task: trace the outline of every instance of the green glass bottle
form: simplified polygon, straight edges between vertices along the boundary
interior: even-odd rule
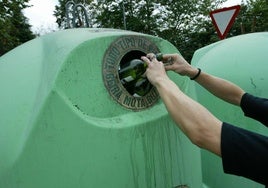
[[[134,59],[130,61],[129,61],[123,68],[119,70],[119,77],[123,85],[124,84],[128,82],[132,82],[131,81],[135,80],[140,77],[145,73],[147,66],[147,64],[141,60],[139,59]]]
[[[134,90],[136,82],[138,81],[136,80],[132,80],[134,81],[127,82],[123,84],[124,87],[130,95],[132,95],[136,92]]]
[[[134,59],[125,64],[124,67],[119,70],[119,77],[121,81],[122,85],[123,84],[130,82],[139,78],[145,73],[147,66],[147,64],[140,59]],[[155,55],[155,56],[158,61],[163,61],[163,54],[161,53],[159,53]],[[174,63],[173,62],[172,58],[169,58],[167,61],[163,62],[165,66],[166,65]]]
[[[171,58],[170,56],[167,60],[163,61],[163,54],[162,53],[158,53],[157,55],[156,53],[156,58],[158,61],[162,61],[164,65],[164,66],[171,65],[174,63],[173,60],[172,56]]]
[[[163,54],[162,53],[158,53],[156,54],[156,58],[158,61],[162,61],[163,59]]]
[[[148,80],[147,78],[140,78],[135,84],[133,91],[134,91],[133,96],[136,97],[140,97],[144,96],[149,92],[152,87],[152,86]]]
[[[140,77],[139,79],[128,82],[124,84],[123,85],[125,89],[126,89],[129,94],[135,97],[141,97],[145,95],[149,92],[152,87],[152,86],[148,80],[147,78]]]

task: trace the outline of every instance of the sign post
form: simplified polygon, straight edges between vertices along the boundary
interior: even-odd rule
[[[218,35],[219,36],[221,40],[222,39],[226,38],[226,36],[234,22],[236,17],[238,14],[240,9],[240,5],[236,5],[236,6],[229,7],[215,10],[211,12],[210,11],[210,16],[215,27]]]

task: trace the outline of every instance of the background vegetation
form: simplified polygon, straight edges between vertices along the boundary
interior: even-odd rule
[[[28,6],[27,4],[29,0],[0,0],[0,56],[8,51],[25,42],[35,37],[31,31],[28,22],[27,18],[23,15],[22,10]]]
[[[161,37],[169,41],[175,45],[186,59],[190,61],[195,50],[204,46],[210,44],[219,40],[215,29],[209,16],[209,12],[218,8],[225,0],[179,0],[108,0],[76,0],[75,3],[82,3],[86,9],[90,22],[90,27],[101,28],[106,28],[125,29],[153,35]],[[29,0],[0,0],[0,55],[29,40],[35,37],[31,31],[27,18],[23,15],[22,10],[28,6]],[[240,12],[232,28],[227,37],[231,37],[243,34],[254,32],[268,31],[268,0],[246,0],[242,2]],[[69,0],[59,0],[59,4],[55,8],[54,16],[56,16],[58,25],[60,29],[64,29],[68,28],[65,5]]]

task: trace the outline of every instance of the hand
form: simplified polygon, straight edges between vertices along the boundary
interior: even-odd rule
[[[154,54],[148,54],[146,57],[144,56],[140,58],[148,65],[147,69],[145,73],[149,81],[155,86],[157,86],[161,81],[165,79],[169,79],[166,73],[165,68],[162,62],[161,62],[156,59]]]
[[[172,70],[173,71],[183,76],[193,77],[197,72],[198,70],[190,65],[181,55],[177,54],[164,54],[163,57],[163,63],[171,61],[172,63],[165,66],[166,71]]]

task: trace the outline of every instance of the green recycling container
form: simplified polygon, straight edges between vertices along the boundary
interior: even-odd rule
[[[154,87],[148,92],[144,97],[137,97],[131,96],[120,82],[118,75],[118,71],[125,61],[137,58],[149,52],[179,53],[177,49],[169,42],[159,38],[134,32],[110,29],[71,29],[57,32],[43,36],[28,42],[14,49],[0,58],[0,153],[0,188],[7,188],[127,188],[188,188],[199,188],[203,186],[202,181],[201,156],[200,150],[185,137],[170,118]],[[170,73],[169,75],[184,91],[188,90],[189,79]]]
[[[200,49],[196,51],[192,60],[192,64],[197,67],[200,67],[203,71],[230,81],[236,84],[242,88],[247,92],[257,96],[268,98],[268,32],[264,32],[258,33],[237,36],[213,44]],[[221,120],[246,129],[268,136],[268,130],[265,126],[258,122],[249,118],[245,117],[242,111],[239,107],[229,104],[215,97],[207,91],[197,84],[193,82],[187,87],[191,88],[191,96],[193,97],[207,108]],[[263,188],[264,186],[244,178],[223,173],[222,163],[220,158],[206,151],[202,150],[201,154],[202,168],[204,187],[215,188],[236,188],[240,187],[247,188]]]

